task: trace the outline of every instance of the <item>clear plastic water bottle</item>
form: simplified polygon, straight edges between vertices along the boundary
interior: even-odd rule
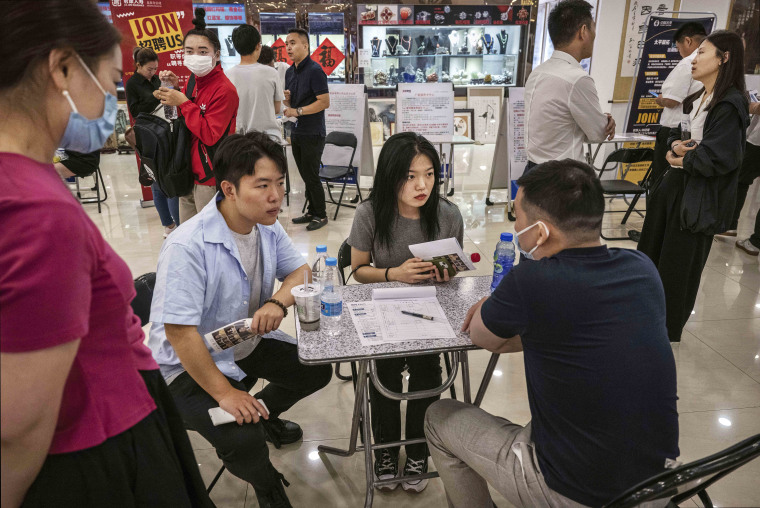
[[[326,268],[322,281],[321,304],[321,320],[320,327],[327,335],[333,337],[339,335],[341,327],[340,324],[342,312],[342,282],[338,271],[336,258],[328,257],[325,262]]]
[[[317,257],[312,266],[312,283],[319,290],[321,290],[322,286],[323,277],[326,269],[327,249],[326,245],[318,245],[316,248]]]
[[[493,277],[491,287],[491,293],[495,290],[503,278],[513,266],[515,259],[515,246],[513,242],[513,237],[512,233],[505,232],[500,234],[500,240],[497,244],[494,254],[494,264]]]
[[[164,115],[167,120],[173,120],[177,118],[177,112],[175,106],[164,105]],[[163,80],[161,82],[161,87],[172,89],[173,85],[169,81]]]

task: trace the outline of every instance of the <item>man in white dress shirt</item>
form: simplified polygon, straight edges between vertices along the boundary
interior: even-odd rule
[[[681,121],[682,111],[681,105],[684,99],[703,87],[702,83],[693,79],[691,75],[691,68],[692,62],[697,53],[697,49],[707,35],[704,26],[697,22],[688,22],[681,26],[676,32],[673,39],[682,59],[670,73],[663,83],[660,94],[655,100],[658,105],[664,108],[660,118],[660,128],[656,136],[655,151],[651,181],[656,183],[670,167],[665,157],[669,149],[667,142],[671,128],[677,127]]]
[[[543,162],[568,158],[585,162],[582,145],[589,142],[598,142],[614,137],[615,123],[610,114],[602,112],[593,78],[581,68],[580,61],[591,56],[595,37],[595,25],[591,12],[592,6],[583,0],[563,0],[556,5],[549,15],[548,31],[555,48],[551,58],[534,69],[529,76],[525,88],[525,99],[528,165],[526,171]]]

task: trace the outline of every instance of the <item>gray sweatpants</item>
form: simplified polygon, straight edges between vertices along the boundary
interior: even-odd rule
[[[494,416],[475,406],[451,399],[443,399],[431,405],[425,416],[425,432],[433,461],[443,481],[450,508],[494,508],[488,489],[489,483],[514,506],[535,508],[544,507],[576,508],[584,506],[550,489],[546,484],[538,465],[534,446],[531,440],[530,424],[524,427],[500,417]]]

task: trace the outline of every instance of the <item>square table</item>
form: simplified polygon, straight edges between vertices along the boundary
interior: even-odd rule
[[[309,365],[356,361],[358,365],[355,402],[348,451],[326,446],[319,446],[318,451],[347,457],[359,450],[364,450],[366,482],[365,508],[371,508],[375,486],[398,483],[409,478],[400,476],[392,479],[375,481],[373,466],[373,450],[425,442],[423,438],[386,443],[372,444],[368,375],[379,393],[394,400],[406,400],[426,398],[441,394],[452,385],[461,364],[464,396],[464,401],[470,403],[470,384],[467,351],[478,348],[472,344],[468,335],[460,331],[468,310],[482,298],[490,294],[491,276],[457,277],[446,283],[435,283],[438,299],[455,333],[454,339],[411,340],[403,342],[365,346],[361,342],[349,312],[345,309],[340,324],[340,333],[335,337],[329,337],[321,331],[302,331],[295,316],[299,360],[303,363]],[[442,385],[435,389],[409,393],[392,392],[382,385],[378,379],[375,362],[379,359],[427,354],[433,353],[452,353],[455,359],[448,377]],[[371,301],[373,289],[407,287],[406,283],[381,283],[343,286],[343,302]],[[435,471],[414,476],[415,480],[438,477]],[[365,445],[357,445],[360,421]]]

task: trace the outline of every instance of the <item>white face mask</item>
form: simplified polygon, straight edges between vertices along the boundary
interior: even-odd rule
[[[526,252],[522,247],[519,240],[519,236],[536,226],[540,224],[545,229],[548,239],[549,233],[548,227],[541,221],[537,221],[537,222],[530,226],[525,228],[520,231],[515,233],[515,237],[516,245],[519,251],[525,259],[533,260],[533,253],[539,246],[538,244],[529,251]]]
[[[202,77],[210,73],[214,68],[212,56],[207,55],[184,55],[184,66],[198,77]]]

